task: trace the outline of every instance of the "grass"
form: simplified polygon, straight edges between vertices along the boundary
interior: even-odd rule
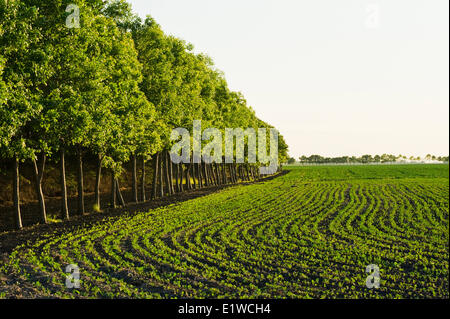
[[[18,282],[19,291],[36,297],[87,298],[309,298],[449,298],[448,266],[449,252],[449,165],[396,165],[392,166],[349,166],[289,167],[290,173],[274,180],[247,186],[236,186],[208,196],[139,214],[110,218],[105,222],[88,226],[57,236],[48,234],[35,242],[17,247],[0,269],[0,273]],[[68,264],[78,264],[81,275],[81,287],[75,291],[65,287],[65,269]],[[370,263],[380,267],[380,289],[367,289],[365,269]],[[11,296],[13,289],[0,283],[0,296]]]

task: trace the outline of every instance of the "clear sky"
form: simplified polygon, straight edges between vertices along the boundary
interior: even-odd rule
[[[259,117],[277,127],[289,143],[291,156],[318,154],[329,156],[375,154],[385,153],[423,156],[427,154],[449,155],[449,0],[134,0],[130,0],[136,13],[143,17],[149,14],[160,24],[166,33],[182,38],[195,46],[196,52],[204,52],[213,58],[217,67],[224,72],[231,89],[242,92]]]

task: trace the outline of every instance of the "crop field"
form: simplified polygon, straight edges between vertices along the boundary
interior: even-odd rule
[[[35,241],[18,246],[4,261],[0,269],[0,276],[14,279],[15,285],[0,284],[0,297],[15,296],[77,298],[369,298],[449,298],[449,165],[382,165],[376,166],[346,166],[290,167],[288,173],[272,180],[248,185],[237,185],[207,196],[138,214],[128,214],[59,234],[49,233]],[[79,266],[80,288],[66,288],[66,267],[70,263]],[[372,264],[379,266],[380,287],[371,289],[366,286],[366,267]]]

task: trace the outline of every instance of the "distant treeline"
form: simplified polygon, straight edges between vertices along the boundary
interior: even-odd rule
[[[365,164],[370,163],[379,163],[402,162],[423,162],[421,161],[429,162],[433,161],[444,162],[449,162],[449,156],[436,156],[429,154],[424,157],[425,158],[411,156],[409,157],[402,155],[398,155],[384,154],[382,155],[364,155],[360,157],[352,156],[330,157],[324,157],[319,155],[303,156],[299,157],[298,162],[306,164],[315,164],[338,163],[343,164],[347,163],[351,164],[354,163],[361,163]],[[288,160],[288,164],[293,164],[297,162],[295,158],[291,158]]]

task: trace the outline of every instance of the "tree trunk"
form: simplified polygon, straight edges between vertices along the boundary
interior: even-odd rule
[[[169,195],[171,195],[170,188],[169,168],[168,163],[167,156],[167,152],[163,152],[163,161],[164,183],[166,187],[167,193]]]
[[[173,167],[169,151],[167,151],[166,154],[166,159],[168,175],[168,182],[169,194],[171,195],[175,193],[173,183]]]
[[[63,220],[69,220],[69,215],[67,197],[66,175],[65,168],[65,149],[61,146],[60,153],[60,175],[61,197],[61,216]]]
[[[85,213],[84,200],[84,185],[83,170],[83,166],[82,151],[80,146],[78,149],[78,215],[82,215]]]
[[[157,185],[158,179],[159,157],[159,153],[157,153],[154,158],[153,163],[153,182],[152,195],[152,199],[155,199],[157,196]]]
[[[229,174],[230,183],[234,184],[235,182],[233,172],[233,168],[232,170],[233,164],[228,164],[228,168]]]
[[[101,210],[100,193],[101,174],[103,158],[101,155],[98,155],[97,165],[96,169],[96,173],[95,192],[95,197],[94,202],[96,206],[96,207],[99,211]]]
[[[138,201],[138,197],[137,178],[137,159],[135,154],[133,154],[132,157],[132,201],[135,203],[139,202]]]
[[[211,173],[211,164],[207,164],[206,167],[208,178],[208,180],[209,186],[213,186],[214,184],[213,177]]]
[[[184,192],[184,184],[183,186],[184,181],[182,180],[184,180],[184,176],[183,172],[184,172],[183,164],[180,163],[179,165],[180,175],[180,192]]]
[[[221,179],[219,165],[220,164],[214,163],[214,168],[215,174],[217,185],[221,185]]]
[[[248,164],[246,164],[244,168],[245,170],[245,174],[247,182],[248,181],[250,181],[250,175],[248,167]]]
[[[223,184],[226,185],[228,183],[226,174],[225,165],[226,165],[225,163],[221,163],[222,176],[223,180]]]
[[[119,199],[119,204],[123,207],[127,206],[126,205],[123,197],[121,192],[119,183],[118,178],[115,178],[116,189],[117,195],[118,201]]]
[[[192,180],[191,182],[193,190],[194,189],[198,189],[199,187],[199,182],[197,178],[197,167],[196,169],[197,164],[192,161],[190,165],[190,176]]]
[[[218,168],[218,164],[216,163],[213,164],[214,171],[215,173],[216,185],[220,185],[221,183],[220,172]]]
[[[22,222],[20,206],[20,183],[19,166],[19,162],[17,157],[15,157],[14,160],[14,167],[13,188],[13,196],[14,208],[15,212],[14,216],[16,227],[19,231],[23,227]]]
[[[164,187],[164,192],[168,195],[170,195],[170,190],[168,184],[168,174],[167,159],[166,154],[164,151],[161,156],[162,156],[161,161],[161,171],[163,179]]]
[[[212,185],[216,186],[220,184],[217,183],[217,179],[216,172],[214,169],[214,163],[210,163],[212,164],[209,164],[209,172],[211,176]]]
[[[180,170],[180,164],[174,164],[176,165],[175,176],[176,192],[180,192],[179,176]]]
[[[188,164],[186,168],[186,173],[185,171],[187,185],[187,189],[190,190],[192,189],[191,178],[190,173],[191,169],[191,165],[193,164]]]
[[[191,189],[195,189],[195,178],[194,165],[193,160],[190,165],[189,176],[190,174],[191,184]]]
[[[198,175],[198,181],[200,188],[203,188],[204,187],[203,172],[203,165],[204,165],[203,163],[199,163],[197,168],[198,172],[197,177]]]
[[[116,190],[116,186],[114,173],[112,170],[111,175],[111,188],[110,207],[112,208],[116,208],[117,204]]]
[[[164,195],[164,173],[163,169],[164,157],[163,153],[160,154],[159,167],[159,187],[160,197],[162,198]]]
[[[202,166],[203,169],[204,181],[205,186],[208,187],[209,185],[208,176],[207,169],[207,165],[205,162]]]
[[[40,217],[40,221],[42,224],[46,224],[47,222],[46,212],[45,201],[42,189],[42,182],[45,165],[46,157],[44,153],[41,153],[39,162],[39,166],[36,160],[37,159],[33,159],[35,173],[36,185],[36,191],[39,203],[41,216]]]
[[[192,163],[192,173],[193,187],[194,189],[198,189],[197,176],[196,171],[197,165],[194,163]]]
[[[250,169],[251,179],[254,180],[256,179],[255,176],[254,166],[250,166]]]
[[[141,163],[142,163],[141,180],[141,198],[142,202],[144,202],[146,201],[145,186],[145,162],[146,164],[145,158],[146,157],[142,156]]]
[[[199,163],[197,165],[197,176],[200,189],[201,188],[203,188],[202,171],[202,165],[203,164]]]
[[[212,186],[218,185],[216,183],[215,174],[213,169],[213,165],[212,163],[208,165],[209,169],[209,172],[211,183]]]

